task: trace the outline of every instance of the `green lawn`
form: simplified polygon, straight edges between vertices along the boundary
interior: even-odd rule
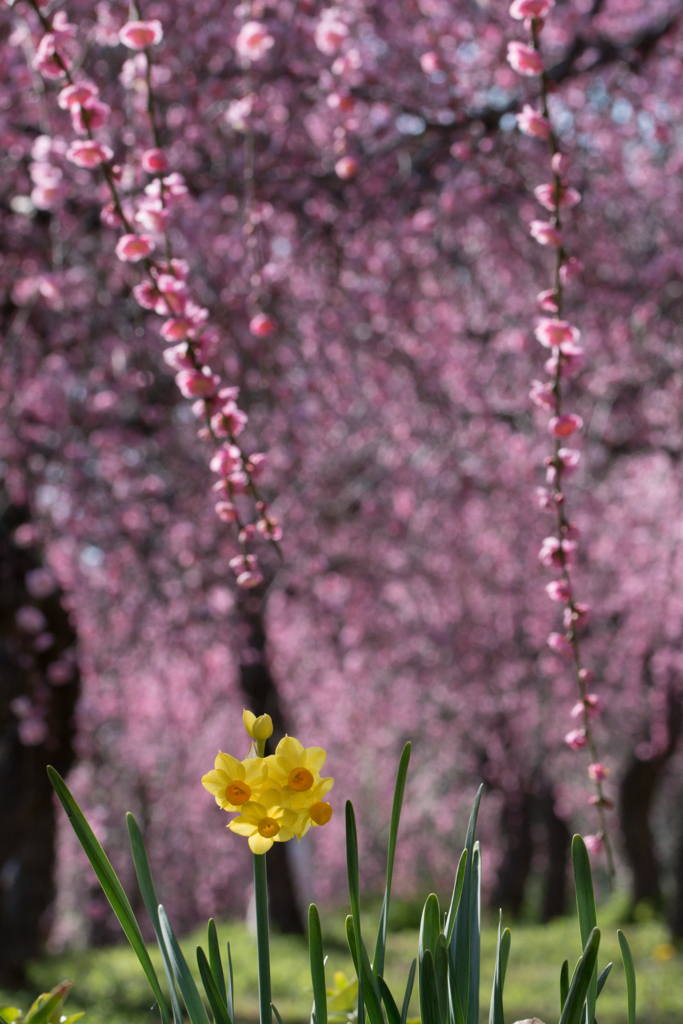
[[[133,953],[125,946],[42,959],[31,966],[32,992],[15,993],[0,992],[0,1005],[9,1003],[26,1009],[31,998],[68,977],[75,982],[67,1009],[87,1011],[83,1024],[154,1024],[158,1019],[147,984]],[[575,919],[567,918],[544,927],[530,924],[512,925],[512,945],[505,988],[505,1016],[506,1022],[536,1016],[549,1024],[558,1020],[559,966],[566,956],[572,968],[579,953],[578,930]],[[655,921],[625,928],[635,958],[638,986],[638,1021],[644,1024],[681,1024],[683,1020],[683,957],[669,947],[665,928]],[[311,996],[306,944],[303,940],[274,936],[271,943],[273,998],[286,1024],[309,1021]],[[222,946],[230,939],[236,987],[236,1014],[238,1021],[253,1024],[257,1017],[256,941],[242,923],[231,922],[218,927]],[[599,962],[600,970],[610,959],[615,965],[598,1005],[599,1024],[626,1024],[624,975],[614,926],[607,912],[602,914],[603,940]],[[417,931],[406,929],[389,935],[386,978],[400,1003],[410,962],[417,952]],[[351,974],[352,966],[344,941],[343,914],[323,915],[323,938],[328,961],[328,985],[335,970]],[[494,926],[485,927],[482,937],[482,1021],[487,1020],[496,936]],[[195,963],[194,949],[199,941],[205,946],[204,935],[196,932],[182,943],[189,962]],[[368,921],[366,935],[375,923]]]

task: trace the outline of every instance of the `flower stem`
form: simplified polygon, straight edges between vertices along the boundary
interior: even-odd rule
[[[254,876],[257,944],[259,999],[259,1012],[260,1024],[272,1024],[271,985],[269,947],[268,899],[266,863],[266,854],[254,854]]]

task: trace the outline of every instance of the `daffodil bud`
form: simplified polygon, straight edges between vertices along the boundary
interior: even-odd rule
[[[273,724],[270,715],[264,714],[257,717],[250,711],[245,709],[243,713],[243,719],[245,728],[249,736],[258,741],[264,741],[272,735],[273,731]]]

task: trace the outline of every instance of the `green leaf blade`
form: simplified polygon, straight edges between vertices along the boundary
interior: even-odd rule
[[[105,894],[144,971],[159,1007],[164,1024],[171,1024],[166,1002],[135,916],[119,880],[81,810],[59,773],[49,765],[47,771],[52,785],[64,809],[78,839],[87,856]]]
[[[627,995],[628,1024],[635,1024],[636,1018],[636,977],[634,963],[632,955],[627,939],[623,932],[620,929],[617,934],[620,946],[626,979]]]

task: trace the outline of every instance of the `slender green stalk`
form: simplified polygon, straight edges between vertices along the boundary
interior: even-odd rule
[[[257,944],[259,997],[259,1014],[260,1024],[272,1024],[272,1009],[269,943],[268,903],[266,860],[266,854],[254,855],[254,874]]]

